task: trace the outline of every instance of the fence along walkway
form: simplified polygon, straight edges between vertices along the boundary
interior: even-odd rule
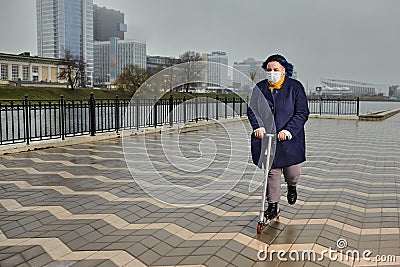
[[[171,96],[167,99],[119,99],[117,95],[115,99],[95,99],[92,92],[88,100],[68,101],[61,96],[59,100],[29,100],[27,96],[22,100],[0,100],[0,145],[4,145],[24,142],[28,144],[32,141],[60,138],[63,140],[67,137],[83,135],[94,135],[99,132],[105,132],[118,131],[122,129],[137,129],[147,127],[154,127],[168,124],[172,126],[175,123],[184,123],[194,121],[245,116],[247,109],[247,102],[240,98],[212,98],[175,99]],[[359,115],[359,99],[354,100],[326,99],[308,99],[311,114]]]
[[[137,129],[147,127],[155,127],[168,124],[172,126],[175,123],[196,122],[200,120],[204,120],[245,116],[247,109],[246,102],[239,98],[213,98],[175,99],[171,96],[167,99],[142,99],[136,98],[132,99],[119,99],[117,95],[115,99],[95,99],[92,92],[88,100],[68,101],[61,96],[59,100],[29,100],[27,96],[22,100],[0,100],[0,145],[4,145],[24,142],[28,144],[32,141],[60,138],[63,140],[67,137],[83,135],[94,135],[100,132],[118,131],[122,129]]]

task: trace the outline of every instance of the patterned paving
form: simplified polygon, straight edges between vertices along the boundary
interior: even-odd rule
[[[249,186],[255,170],[248,157],[248,162],[233,162],[234,166],[228,182],[235,186],[217,199],[199,207],[186,207],[170,205],[149,196],[133,179],[128,169],[120,139],[0,156],[0,266],[215,266],[400,266],[400,134],[400,114],[381,122],[310,119],[307,125],[307,157],[299,187],[299,200],[293,207],[286,204],[286,186],[282,184],[281,221],[272,223],[262,235],[256,236],[257,217],[260,205],[261,187],[250,194]],[[225,132],[235,132],[240,122],[219,125],[179,134],[179,146],[185,159],[180,161],[178,156],[164,157],[160,135],[130,137],[129,147],[132,173],[144,173],[144,150],[138,145],[145,141],[149,157],[155,168],[170,182],[194,190],[218,179],[228,166],[232,148],[229,141],[238,137],[232,134],[228,139]],[[198,149],[200,141],[205,139],[214,141],[216,154],[214,160],[201,171],[189,170],[191,160],[199,158],[204,151]],[[235,153],[248,154],[248,142],[242,142],[240,149],[234,148]],[[317,258],[294,258],[306,251],[314,251]],[[173,195],[175,188],[162,185],[159,192]],[[245,165],[244,175],[237,179],[236,168]],[[259,252],[267,248],[270,258],[264,259]],[[348,245],[341,249],[336,242],[343,238]],[[346,253],[357,250],[361,253],[360,260],[353,254]],[[362,253],[368,250],[370,261],[362,258]],[[157,181],[150,182],[148,186],[157,188]],[[257,171],[254,177],[262,177],[262,172]],[[337,250],[335,254],[329,255],[328,250]],[[171,145],[171,140],[164,141],[166,146]],[[279,255],[272,250],[286,252]],[[178,164],[169,164],[172,158]]]

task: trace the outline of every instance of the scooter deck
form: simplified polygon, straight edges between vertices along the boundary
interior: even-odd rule
[[[276,222],[280,222],[280,215],[278,215],[278,216],[271,220],[269,220],[259,221],[257,227],[257,234],[261,234],[264,229],[271,224],[271,222],[275,221]]]

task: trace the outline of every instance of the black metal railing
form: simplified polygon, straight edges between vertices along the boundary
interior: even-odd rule
[[[309,109],[311,114],[328,115],[354,115],[359,116],[360,110],[360,102],[359,98],[354,99],[326,98],[309,98],[308,101]]]
[[[247,109],[247,102],[240,98],[216,97],[216,99],[209,98],[175,99],[171,96],[167,99],[121,99],[117,96],[113,99],[95,99],[93,94],[90,94],[90,98],[85,100],[65,100],[62,95],[58,100],[30,100],[26,95],[24,100],[0,100],[0,145],[16,143],[24,143],[28,144],[33,141],[59,138],[63,140],[67,137],[83,135],[89,135],[93,136],[97,133],[109,132],[113,131],[118,132],[123,129],[135,129],[167,125],[171,126],[176,123],[195,122],[202,120],[229,118],[246,115]],[[359,99],[340,99],[310,98],[308,102],[311,114],[350,115],[359,115]]]
[[[246,102],[239,98],[221,98],[213,99],[209,98],[175,99],[171,96],[167,99],[119,99],[117,95],[114,99],[95,99],[93,94],[90,94],[90,98],[86,100],[65,100],[63,96],[56,100],[30,100],[26,95],[24,100],[0,100],[0,145],[4,145],[16,143],[28,143],[35,141],[59,138],[63,140],[67,137],[83,135],[89,135],[93,136],[99,133],[115,131],[117,132],[123,129],[135,129],[168,125],[172,126],[176,123],[183,123],[191,121],[196,122],[203,120],[237,117],[246,115],[247,107]]]

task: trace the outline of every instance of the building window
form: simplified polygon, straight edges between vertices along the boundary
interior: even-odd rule
[[[28,81],[29,79],[29,66],[24,66],[22,67],[23,81]]]
[[[12,66],[12,80],[18,80],[19,74],[18,70],[18,66]]]
[[[32,78],[33,82],[38,82],[38,67],[32,67]]]
[[[8,80],[8,66],[6,65],[1,65],[1,80]]]

